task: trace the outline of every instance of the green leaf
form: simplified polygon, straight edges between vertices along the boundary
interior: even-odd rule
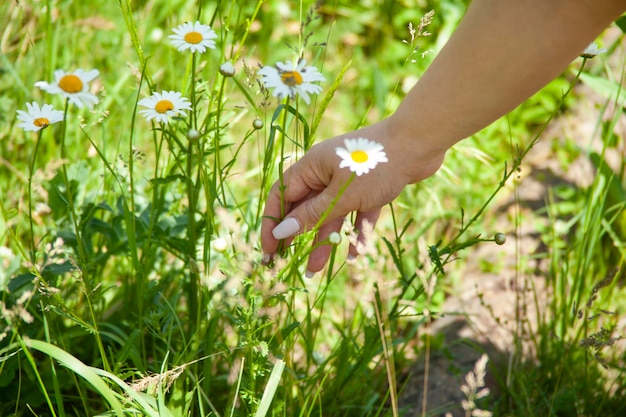
[[[615,24],[620,28],[622,32],[626,34],[626,15],[624,16],[622,16],[615,21]]]
[[[596,76],[583,72],[580,76],[581,81],[591,88],[596,92],[612,102],[616,103],[622,107],[626,107],[626,91],[623,91],[623,87],[618,83],[609,80],[603,77]]]
[[[123,406],[118,398],[119,394],[112,390],[108,385],[94,370],[72,355],[58,347],[46,342],[38,340],[31,339],[25,341],[26,345],[30,348],[41,352],[49,356],[57,361],[62,365],[71,370],[90,384],[109,404],[117,416],[124,416]]]
[[[285,367],[285,362],[279,359],[275,363],[262,396],[259,406],[255,414],[255,417],[264,417],[266,416],[279,384],[283,371]]]

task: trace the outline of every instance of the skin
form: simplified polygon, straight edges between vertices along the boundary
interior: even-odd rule
[[[626,0],[474,0],[452,37],[392,116],[370,126],[329,139],[314,146],[297,162],[285,171],[285,218],[291,217],[297,220],[299,227],[297,234],[310,230],[316,225],[350,177],[350,170],[339,168],[340,159],[335,152],[335,147],[343,147],[343,138],[365,137],[383,145],[389,161],[379,165],[367,174],[355,178],[334,206],[319,229],[316,239],[323,242],[332,231],[339,231],[346,215],[356,212],[356,226],[360,231],[364,220],[375,224],[383,206],[394,200],[407,185],[416,183],[433,175],[442,164],[446,151],[457,142],[474,134],[513,109],[561,73],[606,27],[626,10]],[[279,186],[276,182],[271,189],[267,199],[261,231],[261,241],[265,262],[272,258],[279,247],[279,241],[271,233],[278,223],[271,218],[280,218],[281,204]],[[329,245],[321,245],[310,254],[306,275],[322,270],[332,249]],[[356,247],[350,246],[350,255],[357,256]]]

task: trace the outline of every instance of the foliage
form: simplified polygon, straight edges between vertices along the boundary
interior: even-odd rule
[[[300,157],[314,142],[389,115],[450,33],[465,9],[464,1],[421,2],[418,9],[406,1],[325,2],[314,9],[315,2],[247,1],[94,1],[49,0],[1,3],[0,14],[10,16],[1,41],[0,104],[0,276],[0,415],[302,415],[398,415],[396,373],[429,350],[428,327],[446,294],[437,282],[453,284],[461,269],[457,259],[477,244],[493,244],[494,227],[482,219],[487,208],[515,174],[537,139],[545,121],[571,104],[562,94],[577,77],[562,76],[520,108],[453,151],[440,175],[408,190],[389,209],[358,261],[344,262],[347,242],[355,238],[347,224],[342,243],[334,246],[329,267],[312,281],[304,278],[305,261],[314,244],[311,234],[298,238],[271,267],[262,265],[258,234],[266,192],[289,162]],[[516,363],[514,385],[504,385],[509,411],[526,415],[567,414],[572,406],[581,414],[618,408],[603,392],[604,366],[623,370],[623,359],[601,354],[616,341],[614,315],[605,312],[618,306],[623,274],[625,226],[623,172],[614,172],[598,153],[593,156],[598,174],[592,186],[548,207],[552,215],[571,218],[566,231],[554,234],[555,221],[545,230],[554,298],[536,330],[538,369],[527,373],[530,362]],[[256,78],[258,66],[303,58],[326,74],[323,93],[308,106],[298,99],[275,100]],[[98,68],[100,76],[91,87],[101,102],[92,109],[80,109],[32,87],[39,80],[52,80],[57,69]],[[166,123],[147,122],[138,112],[140,100],[157,91],[181,91],[193,110]],[[217,48],[201,55],[179,52],[166,41],[173,27],[197,20],[217,31]],[[14,112],[33,100],[64,108],[66,120],[33,134],[18,129]],[[601,129],[618,146],[622,138],[613,137],[619,114]],[[234,76],[220,72],[220,66],[229,59],[236,67]],[[531,138],[523,143],[500,146],[503,137]],[[610,392],[623,397],[625,384],[616,384]],[[462,162],[466,177],[450,173]],[[620,85],[596,83],[603,92]],[[591,84],[599,75],[583,73]],[[610,288],[616,295],[597,299]],[[585,320],[597,314],[607,321]],[[573,406],[569,399],[583,394]]]

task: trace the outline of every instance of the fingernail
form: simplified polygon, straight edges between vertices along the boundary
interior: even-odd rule
[[[288,217],[276,226],[272,231],[272,233],[275,239],[280,240],[290,237],[296,234],[300,229],[300,225],[296,218],[292,217]]]
[[[262,256],[262,264],[268,264],[271,260],[271,254],[269,253],[263,253]]]
[[[305,275],[306,278],[308,279],[312,279],[314,277],[315,273],[315,272],[308,270],[306,270]]]

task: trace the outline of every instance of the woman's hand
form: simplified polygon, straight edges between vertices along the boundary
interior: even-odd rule
[[[285,210],[281,210],[281,187],[277,181],[272,187],[266,203],[261,232],[261,241],[265,262],[269,262],[278,249],[281,239],[288,245],[294,236],[312,229],[325,217],[317,232],[315,243],[326,241],[329,235],[340,230],[346,215],[356,213],[355,227],[361,232],[364,221],[375,225],[383,206],[395,199],[407,184],[414,183],[431,176],[441,165],[445,151],[434,151],[412,138],[398,137],[399,129],[390,130],[391,118],[371,126],[324,141],[314,146],[298,161],[285,171],[282,202]],[[380,163],[366,174],[356,177],[346,186],[353,174],[349,169],[339,167],[341,159],[336,153],[336,148],[345,146],[344,139],[363,137],[383,145],[388,159],[387,163]],[[331,249],[331,245],[320,245],[311,252],[307,267],[307,277],[320,270],[327,262]],[[358,255],[356,247],[350,245],[350,255]]]
[[[393,200],[407,184],[418,182],[432,175],[441,165],[445,152],[457,142],[477,132],[518,105],[559,74],[609,24],[626,10],[625,0],[554,0],[525,0],[515,1],[473,0],[459,27],[419,81],[407,95],[393,116],[374,125],[329,140],[313,147],[304,157],[284,173],[283,209],[279,184],[274,184],[267,200],[261,234],[264,261],[268,262],[279,247],[279,241],[285,239],[287,244],[293,236],[314,228],[351,176],[350,170],[339,168],[340,159],[334,149],[344,146],[343,139],[363,137],[383,145],[388,159],[369,173],[356,177],[342,194],[318,230],[317,242],[325,241],[331,232],[339,230],[346,215],[356,211],[356,227],[360,228],[364,221],[375,222],[383,206]],[[307,275],[323,268],[330,254],[330,246],[322,245],[310,254]],[[356,256],[356,248],[350,247],[350,253]]]

